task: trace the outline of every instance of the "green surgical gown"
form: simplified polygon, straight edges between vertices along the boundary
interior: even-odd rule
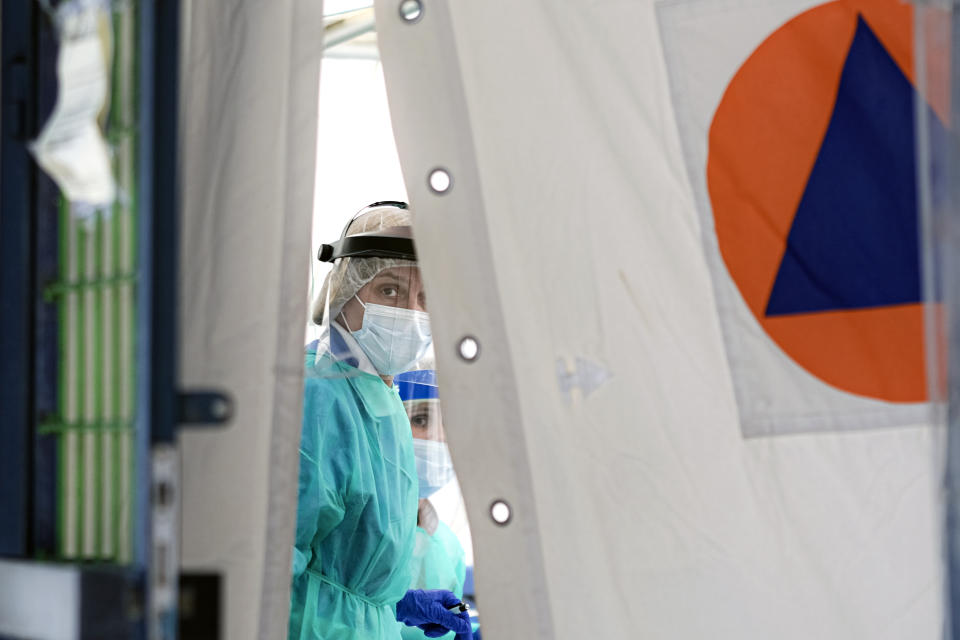
[[[399,395],[379,378],[324,355],[315,364],[308,353],[300,457],[298,509],[292,576],[291,612],[288,636],[290,640],[400,640],[400,631],[395,616],[395,605],[404,595],[410,582],[409,563],[415,540],[418,489],[410,425]]]
[[[447,589],[462,598],[466,570],[464,550],[456,536],[448,526],[441,521],[432,535],[422,528],[417,527],[414,550],[410,560],[411,589]],[[408,626],[398,622],[403,640],[423,640],[427,637],[419,628]],[[456,635],[451,632],[441,638],[452,639]]]

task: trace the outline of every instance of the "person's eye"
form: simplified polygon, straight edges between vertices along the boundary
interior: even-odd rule
[[[424,429],[428,426],[429,422],[428,416],[422,414],[414,416],[411,421],[412,425]]]
[[[393,285],[386,285],[381,288],[381,294],[385,297],[396,297],[399,293],[399,288]]]

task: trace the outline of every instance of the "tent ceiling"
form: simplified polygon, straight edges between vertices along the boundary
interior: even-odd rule
[[[325,0],[324,5],[324,16],[325,20],[332,17],[355,12],[366,9],[372,9],[373,5],[372,0]]]
[[[327,14],[324,18],[324,51],[327,56],[343,58],[376,59],[379,57],[376,37],[373,7],[366,6],[355,10]],[[357,2],[352,4],[362,4]],[[336,3],[333,8],[337,7]]]

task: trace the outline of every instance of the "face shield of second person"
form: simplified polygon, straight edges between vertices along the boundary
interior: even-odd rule
[[[443,429],[435,370],[415,370],[398,375],[395,380],[401,399],[404,403],[410,422],[416,460],[419,488],[419,498],[424,499],[429,497],[452,481],[455,476],[451,457]]]
[[[435,371],[426,369],[406,372],[395,377],[394,381],[409,418],[415,453],[420,500],[417,516],[416,541],[409,563],[410,589],[447,589],[462,599],[466,574],[466,553],[450,523],[444,520],[444,512],[427,499],[455,480],[454,468],[446,442]],[[400,627],[402,640],[423,640],[427,637],[421,630],[411,627]],[[445,638],[453,639],[453,634],[448,634]]]
[[[314,320],[324,328],[316,356],[340,361],[367,373],[374,373],[386,379],[411,368],[427,352],[432,340],[422,279],[412,251],[412,240],[409,235],[410,215],[406,209],[380,206],[369,208],[352,221],[337,248],[344,253],[327,277],[314,309]],[[409,256],[392,248],[390,236],[395,236],[395,243],[407,238],[411,248]],[[336,374],[349,372],[342,367],[336,367]]]

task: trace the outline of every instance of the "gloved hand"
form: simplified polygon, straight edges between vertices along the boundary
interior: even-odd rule
[[[447,609],[460,603],[460,599],[448,590],[408,590],[404,597],[396,605],[395,611],[397,620],[409,626],[415,626],[421,629],[427,637],[434,638],[442,636],[452,631],[464,638],[472,638],[472,629],[468,611],[456,613]]]
[[[475,631],[472,631],[468,633],[458,634],[455,636],[454,640],[480,640],[479,630]]]

